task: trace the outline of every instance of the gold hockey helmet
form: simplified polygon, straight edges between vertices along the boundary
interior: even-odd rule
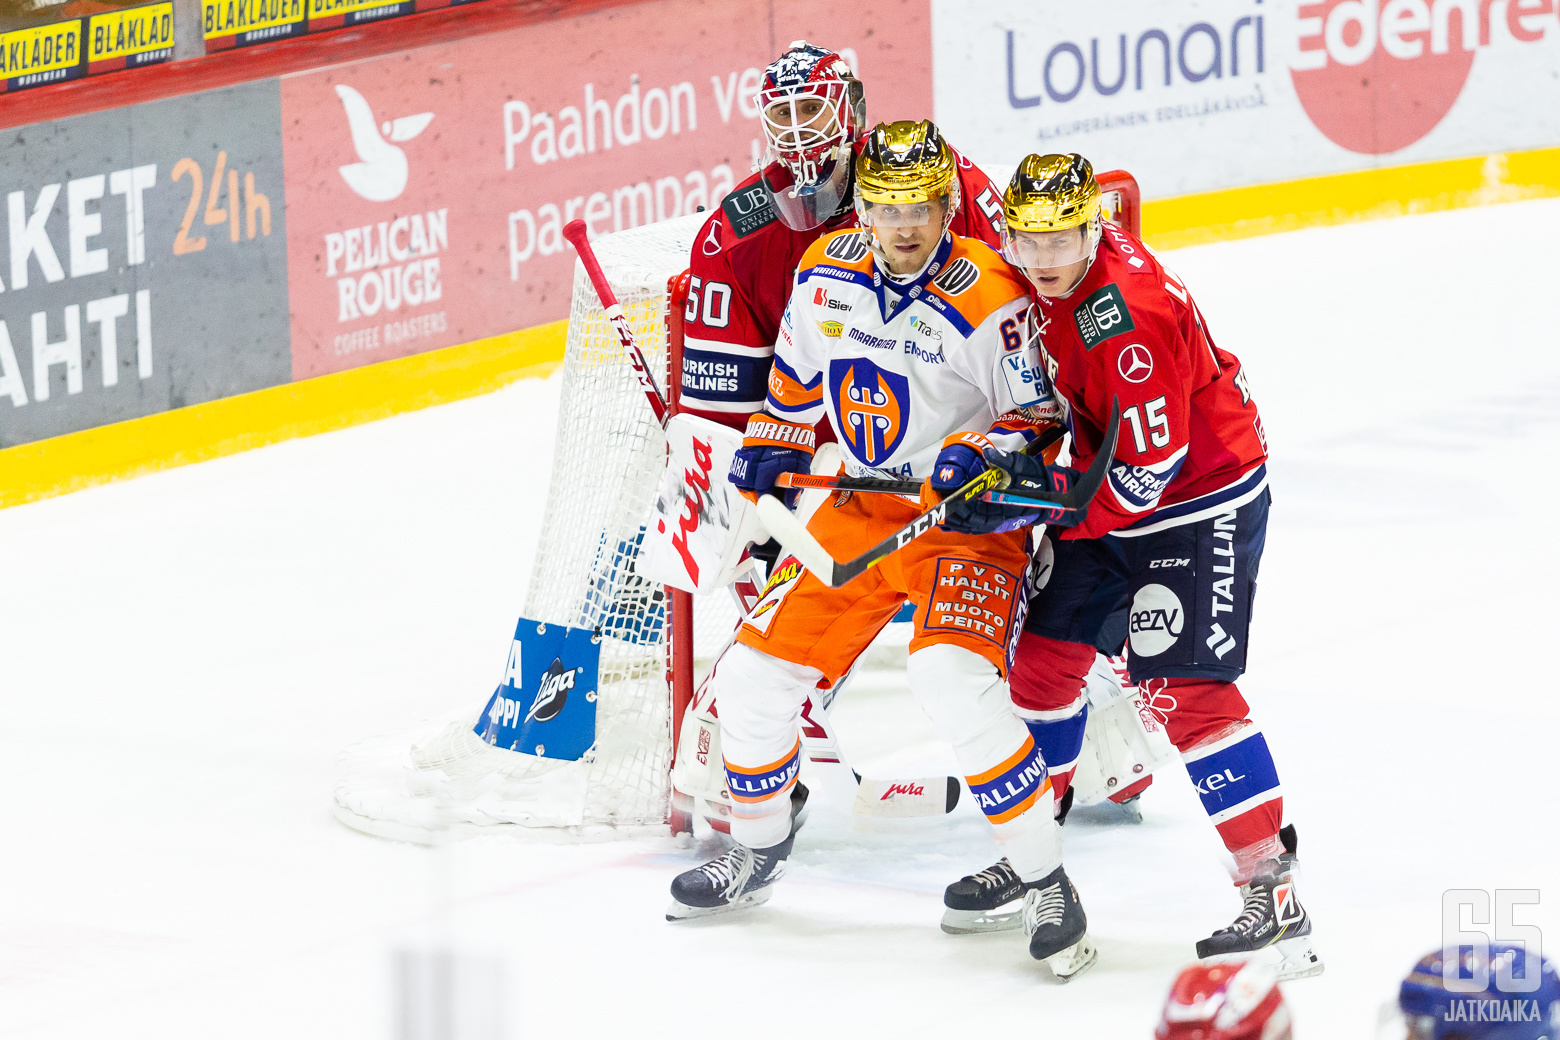
[[[932,199],[944,199],[943,230],[947,228],[960,202],[956,158],[936,126],[929,120],[877,124],[869,134],[856,161],[855,202],[861,225],[869,227],[919,226],[931,222]]]
[[[1028,155],[1019,165],[1003,195],[1005,223],[1002,256],[1019,267],[1047,269],[1066,266],[1092,255],[1099,240],[1103,205],[1101,188],[1094,178],[1091,163],[1079,154]]]

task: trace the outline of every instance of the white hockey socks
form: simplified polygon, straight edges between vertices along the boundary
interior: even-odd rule
[[[1023,881],[1037,881],[1062,864],[1061,833],[1053,818],[1054,803],[1043,757],[1024,724],[1012,712],[1007,685],[990,662],[978,654],[958,646],[941,644],[920,649],[909,657],[908,674],[911,689],[944,738],[951,743],[975,801],[988,818],[1008,860]]]
[[[817,669],[780,660],[736,642],[722,656],[711,679],[721,725],[721,748],[725,762],[727,785],[733,802],[732,838],[751,849],[769,848],[785,840],[791,829],[789,796],[800,770],[800,716],[807,698],[823,675]]]

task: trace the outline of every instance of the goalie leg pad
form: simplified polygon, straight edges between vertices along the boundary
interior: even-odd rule
[[[995,835],[1011,865],[1024,881],[1033,881],[1048,874],[1061,864],[1061,835],[1053,818],[1054,802],[1044,760],[1023,723],[1012,712],[1007,687],[987,657],[953,644],[937,644],[916,650],[909,658],[907,672],[909,687],[942,736],[951,743],[973,797],[994,827]]]
[[[768,848],[785,840],[790,832],[790,793],[800,769],[800,721],[803,705],[822,675],[817,669],[780,660],[738,643],[723,654],[711,682],[720,714],[722,751],[733,809],[731,832],[733,839],[750,848]]]

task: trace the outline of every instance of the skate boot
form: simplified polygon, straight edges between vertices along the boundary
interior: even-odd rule
[[[671,885],[673,901],[666,913],[666,920],[671,921],[707,916],[762,904],[771,896],[770,887],[784,875],[786,859],[790,854],[796,835],[805,819],[809,790],[798,781],[790,796],[791,827],[787,838],[779,845],[757,850],[738,845],[724,855],[701,866],[678,875]]]
[[[995,864],[976,874],[965,876],[945,889],[945,911],[941,923],[942,930],[950,934],[970,934],[1019,928],[1025,886],[1004,857]]]
[[[1242,911],[1231,925],[1198,942],[1196,950],[1200,959],[1220,959],[1249,958],[1253,953],[1272,960],[1279,966],[1279,979],[1287,980],[1320,974],[1325,968],[1310,943],[1311,922],[1295,891],[1297,837],[1293,826],[1288,826],[1279,831],[1284,850],[1276,859],[1267,860],[1241,889],[1244,902]]]
[[[1023,927],[1029,936],[1029,954],[1041,962],[1046,973],[1057,983],[1066,983],[1092,966],[1097,957],[1097,951],[1087,936],[1087,922],[1078,894],[1061,866],[1042,879],[1026,886],[1022,914]]]
[[[762,904],[770,898],[773,885],[784,875],[786,860],[792,850],[794,839],[794,834],[777,845],[755,850],[739,844],[720,857],[677,876],[670,887],[673,901],[666,911],[666,920],[671,921],[708,916]]]

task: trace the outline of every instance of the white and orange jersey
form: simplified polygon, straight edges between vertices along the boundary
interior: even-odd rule
[[[923,479],[929,476],[946,436],[963,430],[987,434],[1000,447],[1016,450],[1035,436],[1038,423],[1057,414],[1037,349],[1021,334],[1030,295],[1020,276],[985,242],[947,233],[925,271],[912,283],[892,283],[884,277],[862,231],[853,228],[823,236],[803,254],[777,340],[764,410],[794,422],[814,424],[826,412],[839,436],[849,475]]]

